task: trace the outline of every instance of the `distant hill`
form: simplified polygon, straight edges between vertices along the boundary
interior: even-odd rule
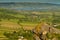
[[[5,8],[13,9],[22,10],[35,10],[48,11],[52,11],[50,10],[55,11],[59,11],[60,9],[60,4],[56,4],[48,3],[40,3],[32,2],[34,3],[30,2],[6,2],[8,3],[4,2],[6,3],[0,3],[0,7]]]

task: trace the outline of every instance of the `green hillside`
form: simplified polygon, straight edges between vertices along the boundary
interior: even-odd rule
[[[15,10],[7,9],[0,8],[0,37],[6,37],[2,34],[4,34],[4,32],[11,32],[20,30],[21,27],[34,27],[41,21],[43,20],[47,22],[47,23],[60,24],[60,12],[59,12],[45,11],[46,12],[42,11],[44,12],[40,11],[25,11],[21,10],[19,11]],[[56,27],[56,28],[60,29],[60,25]],[[32,28],[29,29],[31,30]],[[29,28],[25,28],[27,29]]]

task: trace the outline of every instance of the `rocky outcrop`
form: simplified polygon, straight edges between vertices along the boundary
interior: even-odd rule
[[[53,27],[54,26],[49,25],[46,23],[41,23],[36,26],[36,27],[33,31],[34,35],[35,35],[35,40],[39,40],[37,39],[43,40],[49,40],[49,38],[47,36],[48,32],[51,36],[51,39],[54,40],[56,40],[56,38],[54,38],[54,34],[60,34],[60,30]],[[38,36],[40,38],[36,39]],[[52,37],[53,35],[53,39]],[[49,36],[49,35],[48,34],[48,36]]]

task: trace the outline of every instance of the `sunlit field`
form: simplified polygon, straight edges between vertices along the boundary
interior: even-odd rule
[[[20,11],[8,9],[0,8],[0,40],[18,40],[20,36],[23,36],[25,40],[34,40],[33,36],[33,32],[31,30],[35,28],[38,24],[40,22],[43,20],[48,23],[57,24],[58,26],[54,28],[60,29],[60,12],[58,11],[28,11],[18,10]],[[55,34],[55,36],[59,39],[60,39],[60,34]],[[50,35],[49,33],[48,35]],[[52,35],[53,35],[53,34],[52,33]],[[56,35],[57,35],[58,36],[56,36]]]

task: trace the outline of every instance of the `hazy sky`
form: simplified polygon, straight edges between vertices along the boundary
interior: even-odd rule
[[[60,4],[60,0],[0,0],[0,2],[40,2],[47,3],[51,3]]]

